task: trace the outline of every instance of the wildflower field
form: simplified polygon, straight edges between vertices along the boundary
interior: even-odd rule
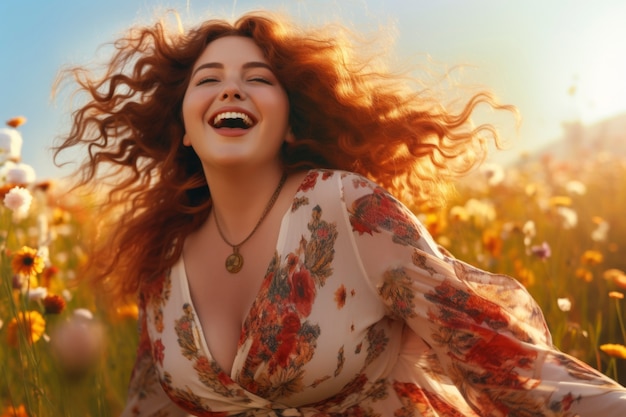
[[[626,384],[626,332],[624,324],[626,283],[626,223],[623,219],[626,202],[626,158],[608,153],[586,153],[584,158],[527,157],[507,167],[488,164],[459,184],[447,207],[436,211],[415,210],[439,243],[457,257],[486,270],[513,276],[526,286],[542,308],[558,348],[577,357],[622,383]],[[0,246],[2,283],[0,290],[0,417],[117,416],[123,407],[136,347],[136,306],[110,307],[91,289],[79,283],[78,276],[86,255],[85,242],[93,232],[94,202],[88,197],[68,194],[60,181],[37,182],[33,168],[20,162],[22,118],[14,118],[0,132]]]

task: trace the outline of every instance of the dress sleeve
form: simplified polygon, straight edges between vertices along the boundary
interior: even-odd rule
[[[433,384],[422,384],[425,390],[437,387],[437,391],[421,393],[430,398],[437,398],[452,405],[459,394],[477,414],[487,416],[514,416],[621,417],[626,415],[626,389],[588,365],[557,350],[554,346],[541,310],[523,286],[511,277],[488,273],[458,260],[437,246],[425,228],[408,209],[382,189],[362,179],[348,177],[343,183],[345,203],[356,246],[373,289],[384,304],[389,317],[405,322],[410,331],[427,345],[429,350],[427,365],[415,363],[421,378],[431,378]]]
[[[189,415],[174,404],[165,393],[159,381],[158,374],[153,362],[151,344],[147,329],[145,305],[140,296],[138,321],[139,341],[135,362],[128,391],[128,399],[124,410],[120,417],[186,417]]]

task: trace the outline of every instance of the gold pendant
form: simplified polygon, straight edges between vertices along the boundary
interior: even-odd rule
[[[238,248],[233,248],[233,253],[229,255],[226,259],[225,265],[228,272],[233,273],[237,273],[242,269],[243,265],[243,256],[239,253]]]

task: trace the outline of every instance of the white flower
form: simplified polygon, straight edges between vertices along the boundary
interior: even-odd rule
[[[19,131],[15,129],[9,128],[0,128],[0,163],[4,162],[8,160],[18,160],[21,154],[21,149],[23,140]]]
[[[31,184],[35,182],[36,176],[35,171],[33,167],[24,163],[17,163],[7,170],[5,175],[5,182],[12,184],[23,184],[21,185]]]
[[[8,171],[14,167],[15,167],[16,163],[12,161],[2,161],[0,158],[0,182],[6,182],[6,176]]]
[[[610,228],[609,223],[603,220],[604,221],[599,222],[596,227],[591,234],[591,239],[596,242],[602,242],[606,241],[608,234],[608,232]]]
[[[75,317],[84,319],[91,320],[93,319],[93,315],[88,309],[82,308],[78,308],[73,311],[73,314]]]
[[[560,310],[564,312],[567,312],[571,310],[571,305],[572,307],[571,301],[567,298],[558,298],[557,300],[557,304]]]
[[[566,207],[557,207],[557,212],[561,217],[563,221],[563,228],[567,230],[572,229],[577,226],[578,222],[578,217],[577,213],[573,209]]]
[[[532,240],[536,235],[536,228],[535,224],[533,220],[530,220],[526,221],[522,228],[522,231],[524,235],[524,242],[525,246],[529,246],[531,244]]]
[[[17,221],[22,219],[26,217],[30,208],[32,201],[32,196],[29,190],[21,187],[14,187],[4,196],[4,205],[8,208],[12,210],[14,214],[14,219]]]
[[[566,189],[569,194],[581,195],[585,195],[587,191],[587,188],[585,184],[579,181],[575,180],[572,180],[566,183],[565,187]]]
[[[28,291],[28,297],[31,301],[35,301],[42,300],[47,296],[47,288],[45,287],[37,287],[29,290]]]
[[[495,209],[493,205],[490,201],[486,200],[480,200],[472,198],[467,201],[464,207],[469,217],[473,219],[474,223],[479,227],[483,227],[484,225],[494,221],[496,218],[496,213]]]

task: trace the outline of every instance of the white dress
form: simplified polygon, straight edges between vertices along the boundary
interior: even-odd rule
[[[312,170],[302,182],[282,223],[274,257],[266,272],[257,296],[242,328],[237,353],[230,375],[222,371],[209,350],[190,295],[182,258],[167,275],[141,290],[140,302],[140,344],[129,392],[130,398],[123,416],[299,416],[314,417],[503,416],[539,416],[626,417],[626,389],[589,366],[553,348],[542,313],[525,289],[514,279],[481,271],[460,261],[440,249],[410,211],[381,188],[359,175],[340,171]]]

